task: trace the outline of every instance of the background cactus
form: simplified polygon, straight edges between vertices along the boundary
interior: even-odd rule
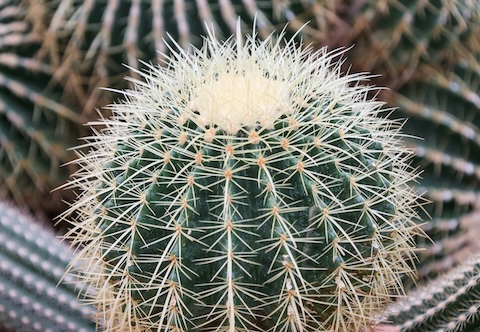
[[[46,209],[58,213],[62,192],[55,195],[49,195],[50,190],[63,183],[69,177],[68,166],[60,170],[60,165],[70,160],[73,155],[66,150],[74,143],[79,131],[77,125],[83,121],[75,110],[60,101],[61,90],[52,80],[52,68],[47,64],[34,58],[41,41],[40,35],[33,29],[26,17],[26,7],[19,1],[3,1],[0,7],[0,197],[12,198],[22,205],[27,205],[36,210]]]
[[[80,245],[77,258],[85,261],[84,282],[98,287],[98,306],[107,323],[107,331],[168,329],[186,331],[196,327],[202,330],[229,331],[309,331],[319,329],[342,331],[361,331],[390,298],[390,292],[402,293],[401,276],[413,273],[408,263],[414,257],[412,236],[419,232],[415,222],[418,194],[407,184],[417,177],[407,164],[410,153],[398,140],[400,123],[376,116],[382,105],[366,96],[374,88],[359,85],[362,75],[341,75],[339,65],[332,60],[341,54],[322,51],[313,54],[297,48],[292,40],[283,47],[270,39],[261,43],[251,36],[243,45],[239,29],[236,38],[224,44],[211,35],[205,47],[190,55],[179,49],[164,68],[151,66],[131,91],[124,92],[126,101],[112,107],[113,118],[100,123],[107,128],[89,140],[91,153],[80,158],[81,170],[72,184],[82,191],[72,210],[79,210],[80,216],[69,236]]]
[[[5,331],[34,331],[45,332],[49,331],[94,332],[96,326],[94,319],[95,313],[92,307],[84,304],[80,304],[77,300],[78,285],[71,276],[67,276],[62,280],[67,265],[71,262],[72,252],[50,232],[44,229],[27,214],[10,204],[0,201],[0,330]]]
[[[394,324],[399,327],[402,332],[456,332],[477,331],[480,323],[480,257],[478,253],[474,258],[464,263],[452,271],[410,294],[407,301],[400,302],[390,308],[392,312],[388,319]]]
[[[169,53],[163,41],[169,33],[184,49],[189,49],[191,44],[199,46],[202,44],[202,35],[206,35],[206,26],[214,29],[219,38],[225,38],[234,33],[237,20],[241,20],[242,26],[251,28],[255,19],[257,32],[264,38],[288,21],[293,32],[309,20],[316,21],[321,26],[326,21],[325,16],[334,15],[324,7],[297,0],[283,3],[272,1],[251,1],[243,3],[227,1],[179,1],[173,2],[130,0],[126,1],[110,0],[75,0],[65,1],[31,0],[40,6],[49,8],[44,17],[37,15],[36,25],[46,34],[41,53],[57,64],[56,74],[65,84],[68,91],[83,101],[85,112],[92,112],[95,106],[102,106],[112,101],[112,97],[98,87],[126,87],[125,75],[138,78],[137,70],[142,66],[138,59],[157,63],[161,55],[157,52]],[[320,33],[309,26],[303,30],[311,35]],[[36,11],[38,6],[31,6],[31,11]]]
[[[326,42],[334,46],[348,46],[355,44],[348,57],[356,70],[362,70],[371,71],[382,75],[379,80],[390,87],[398,87],[407,81],[420,63],[439,64],[443,61],[451,59],[455,60],[460,56],[470,52],[468,44],[478,35],[480,28],[480,0],[436,0],[432,1],[416,0],[401,1],[393,0],[367,0],[359,1],[359,5],[349,4],[337,7],[346,7],[350,10],[338,13],[349,28],[343,28],[344,34],[335,38],[331,38]]]
[[[423,139],[406,141],[415,151],[415,161],[423,170],[419,191],[426,191],[426,197],[434,203],[426,208],[433,218],[424,228],[435,244],[424,243],[429,249],[420,256],[422,275],[431,277],[440,272],[448,270],[457,263],[479,249],[477,229],[480,221],[479,215],[480,201],[480,167],[479,163],[480,149],[480,65],[476,56],[458,59],[453,67],[446,67],[422,65],[417,70],[417,74],[406,84],[396,92],[391,93],[388,104],[400,106],[396,116],[407,116],[409,120],[404,131]]]

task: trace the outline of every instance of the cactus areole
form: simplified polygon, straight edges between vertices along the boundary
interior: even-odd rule
[[[248,36],[244,42],[239,29],[236,37],[221,43],[211,33],[202,47],[189,54],[177,48],[163,67],[149,66],[131,90],[124,91],[124,101],[111,106],[113,117],[100,123],[106,127],[88,140],[89,153],[78,158],[82,169],[70,184],[81,189],[73,209],[80,211],[70,235],[80,245],[77,258],[86,264],[80,278],[97,288],[97,303],[106,331],[359,331],[368,326],[393,292],[401,293],[401,276],[412,271],[409,262],[415,249],[412,237],[419,231],[415,224],[418,195],[408,183],[417,176],[407,164],[411,154],[399,141],[399,124],[379,116],[382,104],[368,97],[373,88],[358,84],[366,75],[341,74],[339,64],[333,60],[342,54],[298,47],[293,40],[277,42],[270,38],[264,41]]]

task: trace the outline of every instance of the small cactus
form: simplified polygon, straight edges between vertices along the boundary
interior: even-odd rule
[[[409,295],[407,299],[391,306],[392,314],[387,318],[403,332],[455,332],[478,331],[480,320],[480,256],[477,254],[447,274],[434,280],[428,285],[422,287]]]
[[[0,201],[0,331],[73,332],[93,332],[97,328],[94,319],[94,308],[81,304],[77,300],[77,285],[74,278],[67,276],[62,280],[64,272],[72,257],[72,252],[48,231],[44,229],[29,215],[10,204]]]
[[[79,216],[67,237],[80,245],[75,261],[84,262],[80,278],[97,288],[96,302],[107,331],[314,331],[318,330],[361,331],[390,299],[391,293],[402,293],[402,275],[413,274],[410,264],[416,250],[412,238],[420,232],[416,223],[419,196],[409,183],[417,177],[408,164],[411,153],[399,140],[401,123],[379,117],[383,104],[367,97],[375,88],[358,84],[367,76],[350,74],[343,76],[337,59],[342,52],[327,53],[324,49],[315,52],[298,47],[293,40],[274,42],[272,36],[261,42],[251,36],[244,42],[238,25],[236,36],[223,44],[210,33],[203,48],[187,53],[178,46],[165,67],[150,66],[124,95],[126,101],[111,106],[113,119],[99,122],[105,129],[87,140],[90,153],[77,160],[81,168],[70,185],[80,189],[80,195],[70,211],[77,210]]]

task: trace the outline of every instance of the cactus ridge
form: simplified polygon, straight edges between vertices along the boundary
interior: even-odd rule
[[[96,106],[103,106],[113,98],[104,91],[100,92],[98,88],[111,87],[122,88],[126,87],[124,76],[128,75],[138,78],[136,71],[140,68],[141,64],[138,60],[158,62],[159,53],[169,53],[163,40],[170,36],[186,49],[190,49],[190,44],[201,46],[203,37],[206,33],[206,26],[215,30],[218,36],[225,39],[235,32],[237,20],[241,20],[244,27],[251,27],[255,20],[257,32],[264,38],[274,31],[278,24],[284,25],[288,20],[294,32],[311,19],[322,25],[322,17],[332,12],[318,5],[313,6],[298,0],[289,2],[253,1],[246,3],[231,1],[180,1],[174,2],[134,0],[129,1],[109,0],[76,0],[66,1],[36,0],[40,4],[30,7],[32,11],[38,11],[38,6],[49,7],[44,16],[37,15],[36,25],[47,36],[39,55],[48,57],[56,66],[56,76],[66,85],[66,89],[75,97],[84,103],[84,112],[90,112]],[[315,28],[305,27],[301,33],[312,35],[318,32]],[[45,27],[45,21],[51,22]]]
[[[60,88],[52,82],[52,67],[34,57],[40,46],[40,35],[33,31],[31,23],[25,17],[26,7],[19,1],[6,1],[0,8],[0,184],[0,195],[5,198],[12,198],[20,204],[29,206],[36,210],[48,209],[44,196],[56,186],[60,185],[68,176],[67,167],[60,171],[60,165],[70,160],[73,155],[66,150],[71,146],[76,132],[75,124],[81,121],[80,116],[73,110],[61,102],[59,94]]]
[[[398,303],[390,308],[393,312],[388,319],[401,328],[401,331],[419,332],[424,331],[446,332],[463,331],[474,331],[478,329],[478,324],[480,317],[480,271],[479,256],[477,255],[465,262],[447,274],[434,280],[429,284],[410,294],[407,301]]]
[[[44,332],[77,331],[88,332],[95,331],[96,325],[92,319],[95,313],[92,307],[80,304],[77,300],[78,284],[73,277],[67,276],[62,280],[65,269],[71,261],[72,252],[49,232],[42,228],[27,214],[9,204],[2,201],[0,205],[0,329],[11,331],[33,331]]]
[[[82,193],[70,210],[79,210],[80,216],[68,237],[84,246],[77,252],[78,261],[85,260],[83,280],[98,287],[97,305],[107,321],[108,331],[193,330],[238,331],[308,331],[322,329],[341,331],[360,331],[390,298],[390,292],[402,293],[401,276],[414,273],[408,263],[414,256],[415,246],[411,237],[420,232],[415,222],[418,195],[409,184],[416,176],[407,163],[412,153],[399,142],[401,122],[379,117],[382,104],[366,96],[374,88],[358,84],[366,75],[356,74],[342,75],[334,59],[342,54],[298,48],[292,39],[283,46],[270,38],[262,42],[251,36],[243,43],[239,27],[236,38],[222,44],[211,33],[203,48],[194,50],[193,55],[177,48],[165,67],[149,66],[131,90],[124,91],[125,102],[111,106],[112,119],[94,123],[106,126],[105,130],[87,139],[91,152],[78,160],[81,169],[70,185],[80,187]]]

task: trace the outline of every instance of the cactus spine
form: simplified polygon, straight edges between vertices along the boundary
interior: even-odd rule
[[[480,74],[479,55],[473,55],[458,60],[451,68],[442,68],[438,66],[420,66],[412,79],[396,92],[391,94],[389,104],[399,106],[399,116],[406,116],[410,118],[403,130],[414,135],[423,136],[425,140],[407,141],[410,146],[415,146],[415,163],[421,165],[424,170],[419,186],[423,187],[427,198],[435,204],[426,207],[433,218],[425,227],[426,232],[435,244],[428,244],[428,250],[420,253],[420,276],[434,277],[437,273],[447,271],[473,253],[478,251],[478,237],[480,198],[480,129]]]
[[[399,302],[390,308],[391,314],[388,319],[405,332],[442,332],[477,331],[480,318],[480,258],[478,254],[445,275],[434,280],[428,285],[422,287],[409,295],[408,300]]]
[[[80,212],[68,237],[79,243],[78,260],[85,262],[84,282],[98,287],[98,307],[107,324],[107,331],[201,330],[230,331],[311,331],[316,330],[361,331],[390,299],[390,292],[402,293],[401,276],[412,273],[409,263],[414,251],[413,235],[419,232],[415,222],[418,195],[408,184],[417,177],[407,163],[411,153],[398,140],[400,124],[378,116],[382,104],[366,97],[372,88],[358,84],[364,75],[341,75],[340,66],[333,60],[341,54],[297,48],[291,39],[284,47],[270,38],[262,42],[251,36],[243,43],[239,26],[236,38],[222,44],[211,34],[202,49],[189,53],[177,49],[165,68],[151,66],[125,95],[125,102],[111,107],[113,118],[100,123],[107,129],[88,139],[91,152],[78,160],[81,170],[71,184],[82,191],[72,209]]]
[[[58,65],[57,74],[65,84],[70,94],[83,101],[85,111],[90,112],[97,106],[103,106],[111,100],[111,96],[97,88],[114,86],[118,88],[127,87],[123,78],[126,74],[137,78],[137,71],[141,64],[138,60],[158,62],[159,52],[169,53],[163,41],[169,35],[179,43],[183,48],[188,49],[190,44],[201,46],[206,26],[214,28],[217,34],[225,38],[234,33],[237,20],[241,20],[244,27],[251,27],[255,19],[258,34],[265,38],[272,32],[279,23],[283,26],[288,20],[292,29],[298,29],[308,20],[322,21],[323,14],[331,13],[320,6],[312,6],[308,3],[297,0],[280,4],[270,0],[262,2],[252,1],[246,3],[231,1],[178,1],[174,2],[131,0],[127,1],[111,0],[73,0],[67,1],[29,0],[39,5],[30,7],[32,11],[38,11],[38,7],[50,8],[44,17],[37,15],[36,26],[41,27],[46,35],[41,54],[49,57],[53,63]],[[311,28],[304,28],[311,34],[319,33]],[[296,14],[302,14],[302,19],[297,19]],[[130,70],[121,64],[127,64]],[[45,27],[45,20],[50,23]]]
[[[68,168],[60,169],[60,165],[73,159],[74,155],[68,151],[78,134],[76,124],[82,121],[81,117],[69,107],[70,103],[62,104],[60,100],[62,89],[52,81],[53,74],[51,66],[35,58],[35,54],[40,46],[40,35],[33,29],[30,21],[25,17],[26,7],[20,0],[11,0],[0,3],[0,197],[14,200],[21,205],[27,205],[36,211],[49,209],[52,213],[57,214],[61,197],[57,195],[48,195],[51,190],[65,181],[69,175]]]
[[[0,201],[0,330],[17,331],[58,332],[62,331],[81,332],[94,332],[96,325],[93,320],[94,310],[91,306],[81,305],[77,300],[77,282],[69,275],[60,283],[65,269],[71,260],[72,252],[49,232],[39,226],[37,222],[32,218],[20,210],[7,203]]]

